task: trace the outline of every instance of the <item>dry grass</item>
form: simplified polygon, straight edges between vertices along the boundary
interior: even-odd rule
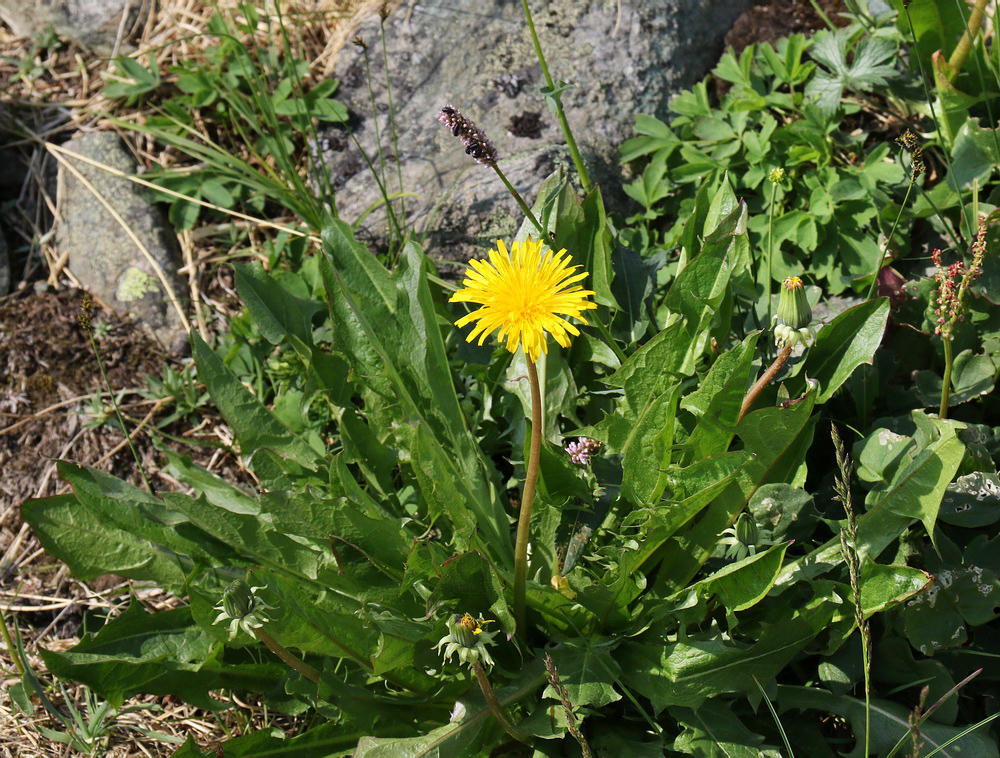
[[[27,497],[43,497],[67,490],[55,474],[52,458],[67,458],[134,479],[136,468],[122,436],[107,427],[87,430],[82,413],[88,393],[102,390],[83,332],[73,328],[77,280],[50,241],[52,221],[60,211],[50,189],[55,158],[46,143],[58,144],[77,131],[115,129],[107,117],[142,118],[142,113],[124,113],[101,94],[109,64],[68,42],[47,49],[0,26],[0,83],[4,94],[0,129],[20,136],[4,146],[22,159],[28,170],[8,223],[21,243],[35,252],[23,270],[11,272],[23,290],[0,301],[0,374],[21,385],[3,387],[10,407],[0,407],[0,609],[5,611],[8,633],[23,638],[28,665],[48,688],[48,697],[67,714],[63,692],[47,673],[38,649],[65,650],[75,645],[84,609],[117,615],[133,594],[152,611],[171,607],[179,601],[155,589],[114,577],[101,577],[90,586],[71,577],[65,567],[47,555],[20,517],[20,503]],[[230,736],[251,732],[266,724],[260,704],[238,702],[227,693],[215,693],[233,706],[218,715],[200,712],[174,698],[140,698],[125,705],[156,707],[122,713],[115,723],[104,756],[169,756],[177,745],[140,735],[131,726],[185,738],[190,734],[204,751]],[[216,41],[204,33],[216,7],[201,0],[163,0],[135,29],[119,29],[118,47],[155,60],[166,83],[171,81],[170,67],[200,55]],[[228,272],[219,264],[235,252],[226,227],[204,227],[179,235],[194,322],[205,337],[237,307]],[[329,76],[350,30],[350,17],[380,4],[379,0],[287,0],[281,7],[298,57],[310,61],[309,75],[315,82]],[[41,758],[78,754],[42,736],[36,727],[59,728],[37,702],[32,719],[14,711],[7,690],[21,678],[12,653],[0,640],[0,757]],[[104,313],[120,340],[107,342],[114,388],[136,389],[166,356],[157,355],[144,336]],[[159,469],[157,454],[143,428],[154,421],[159,406],[133,392],[123,395],[124,411],[138,420],[133,433],[143,464],[164,490],[180,486]],[[142,167],[175,165],[183,158],[163,149],[145,135],[122,134]],[[198,462],[231,480],[247,478],[237,457],[218,450]],[[210,420],[197,428],[172,432],[215,439],[227,450],[233,439],[223,424]],[[43,329],[37,337],[29,332],[38,307],[63,327],[62,343]],[[67,369],[48,388],[33,387],[28,364]],[[65,699],[81,709],[87,698],[84,687],[65,682]],[[244,223],[244,247],[260,243],[263,233]],[[18,365],[14,336],[30,347]],[[263,47],[270,42],[262,24],[255,41]],[[233,13],[236,0],[219,0],[218,7]],[[39,283],[47,284],[47,295],[35,295]],[[205,314],[217,314],[211,324]]]

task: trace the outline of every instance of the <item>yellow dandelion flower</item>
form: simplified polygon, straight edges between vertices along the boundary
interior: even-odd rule
[[[536,363],[541,353],[547,352],[546,333],[551,334],[560,346],[569,347],[569,335],[579,336],[579,329],[560,316],[570,316],[588,324],[580,312],[598,307],[584,298],[596,294],[576,284],[588,276],[587,272],[574,273],[580,266],[571,266],[572,259],[564,248],[555,254],[550,250],[543,252],[543,244],[528,237],[523,243],[515,241],[510,252],[502,240],[497,240],[497,249],[489,251],[489,261],[472,259],[461,289],[452,296],[451,302],[472,302],[482,306],[455,322],[458,327],[477,322],[467,339],[471,343],[478,335],[480,346],[490,334],[499,329],[498,340],[505,341],[507,350],[514,353],[520,344],[531,361]]]

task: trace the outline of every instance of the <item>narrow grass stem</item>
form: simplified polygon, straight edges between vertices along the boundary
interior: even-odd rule
[[[537,229],[540,235],[550,247],[554,247],[553,243],[550,236],[541,224],[515,187],[510,182],[498,165],[494,163],[491,166],[501,180],[520,208],[525,215]]]
[[[530,737],[516,729],[507,715],[502,705],[497,698],[481,663],[477,661],[471,665],[478,683],[482,691],[487,705],[491,713],[507,734],[516,740],[527,745],[531,744]]]
[[[285,663],[291,668],[313,682],[318,683],[320,679],[320,672],[295,656],[279,643],[267,632],[262,628],[257,628],[254,631],[258,640],[264,644]]]
[[[764,295],[767,305],[767,319],[766,324],[770,324],[772,317],[772,304],[771,299],[772,277],[773,241],[773,224],[775,212],[775,200],[777,185],[776,181],[771,183],[771,194],[768,215],[768,236],[766,268],[766,276],[763,284],[764,288]]]
[[[838,29],[832,22],[827,14],[826,14],[817,0],[809,0],[812,6],[814,11],[830,31],[834,32]]]
[[[526,597],[527,549],[530,536],[531,513],[538,475],[542,434],[542,415],[540,386],[536,365],[529,357],[527,361],[529,382],[531,391],[532,421],[528,463],[520,507],[515,547],[514,592],[514,613],[517,626],[517,634],[523,639],[526,632]]]
[[[20,650],[15,648],[7,626],[7,619],[2,607],[0,607],[0,634],[9,653],[19,676],[23,678],[26,672],[25,668],[20,656]]]
[[[586,168],[564,111],[559,95],[554,92],[555,85],[542,50],[529,8],[528,0],[521,0],[526,20],[538,60],[549,91],[553,93],[551,96],[555,104],[557,117],[584,191],[587,195],[591,191],[592,185]]]
[[[893,224],[883,246],[882,252],[877,266],[873,274],[873,278],[868,290],[866,299],[871,300],[876,294],[879,275],[886,259],[890,245],[915,182],[915,177],[911,174],[911,178],[902,202]]]
[[[774,378],[787,361],[791,354],[792,347],[791,343],[787,343],[782,347],[774,361],[771,365],[745,395],[737,421],[738,424],[753,405],[757,398],[763,390]]]
[[[941,400],[939,408],[939,419],[947,419],[950,394],[950,388],[953,365],[953,355],[952,344],[950,335],[946,335],[942,338],[945,357],[945,364],[944,373],[942,381]]]
[[[85,303],[84,312],[81,316],[81,324],[87,333],[104,385],[110,396],[110,401],[122,431],[125,437],[142,480],[149,494],[155,494],[133,442],[120,409],[100,355],[100,351],[94,338],[90,320],[89,305]]]
[[[387,100],[389,111],[389,122],[396,164],[396,171],[400,195],[400,217],[402,226],[406,228],[406,213],[403,181],[395,116],[389,72],[389,65],[385,32],[385,19],[381,23],[381,43],[386,83]]]

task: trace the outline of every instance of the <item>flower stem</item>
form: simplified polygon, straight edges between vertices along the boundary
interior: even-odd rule
[[[943,344],[945,356],[945,363],[939,411],[939,419],[947,419],[953,363],[953,354],[950,334],[943,336]]]
[[[747,393],[743,401],[737,421],[738,424],[750,409],[762,391],[774,378],[787,361],[791,354],[792,346],[791,341],[782,347],[774,361],[755,384],[751,388]]]
[[[911,174],[911,178],[906,190],[904,197],[883,247],[879,262],[874,272],[872,281],[869,287],[867,294],[866,299],[870,300],[874,298],[877,292],[878,280],[894,235],[911,192],[916,180],[916,176]]]
[[[503,729],[514,739],[527,745],[531,744],[529,737],[515,728],[509,719],[503,707],[496,697],[482,664],[478,662],[473,663],[472,667],[489,709]]]
[[[532,405],[532,420],[529,456],[519,515],[515,547],[514,592],[514,613],[517,626],[517,632],[522,638],[525,632],[527,549],[530,536],[531,513],[539,469],[540,452],[542,437],[542,419],[541,396],[536,364],[528,357],[527,361]]]
[[[971,49],[972,41],[978,33],[982,24],[987,0],[977,0],[968,21],[968,25],[959,42],[948,61],[947,77],[949,81],[953,81],[962,67]]]
[[[320,679],[320,673],[315,669],[291,653],[262,628],[257,628],[253,630],[258,640],[264,644],[287,665],[314,683],[318,683]]]
[[[592,188],[589,175],[584,164],[564,111],[559,95],[554,92],[555,86],[540,44],[530,11],[528,0],[521,0],[526,20],[538,60],[549,91],[553,93],[550,97],[555,103],[557,117],[573,161],[579,176],[585,194],[589,194]]]
[[[771,295],[772,281],[773,236],[773,224],[775,212],[775,198],[777,186],[777,182],[772,182],[768,218],[768,239],[767,250],[766,273],[764,284],[764,295],[767,305],[767,325],[771,325],[772,311]]]
[[[518,204],[522,211],[525,215],[537,229],[540,235],[549,246],[553,247],[550,237],[517,190],[509,181],[498,165],[494,163],[491,165],[494,170]]]

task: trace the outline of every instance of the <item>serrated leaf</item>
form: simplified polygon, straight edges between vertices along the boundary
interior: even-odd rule
[[[621,674],[621,670],[613,655],[614,650],[618,647],[619,641],[590,636],[584,639],[570,640],[552,650],[550,654],[556,665],[560,682],[567,689],[570,701],[574,708],[584,706],[601,707],[621,699],[614,686]],[[544,697],[559,699],[558,693],[549,685],[543,693]]]

